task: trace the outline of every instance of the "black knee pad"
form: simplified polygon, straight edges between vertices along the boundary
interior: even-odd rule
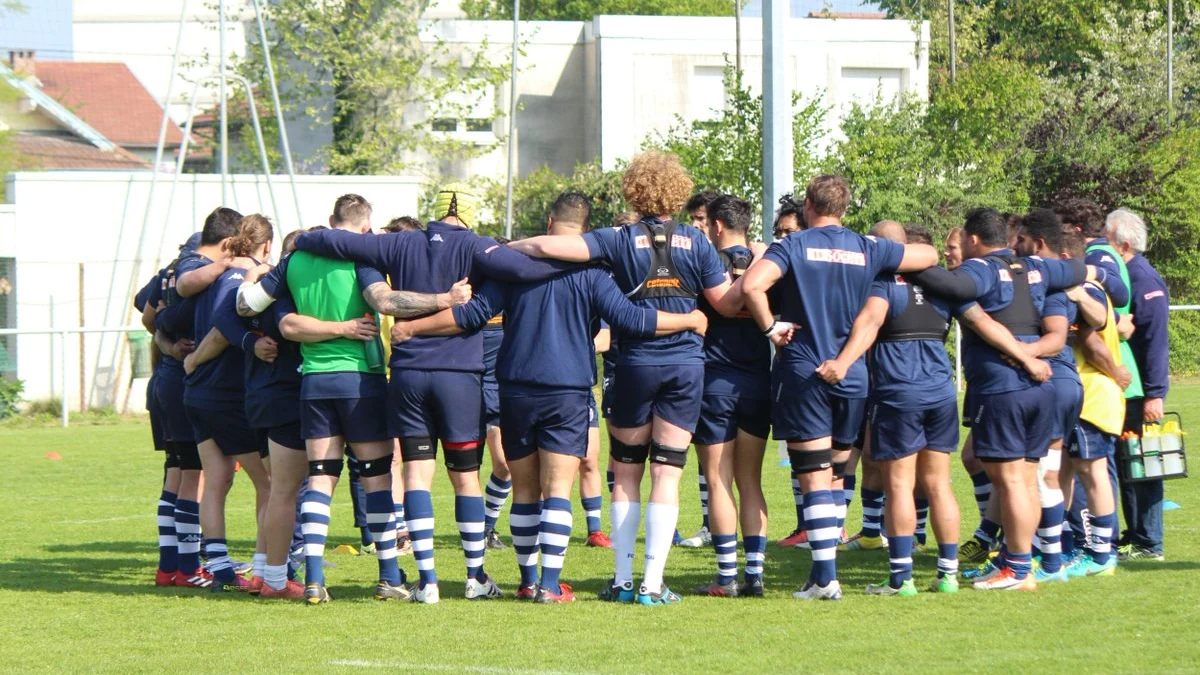
[[[846,477],[846,472],[849,462],[832,462],[833,475],[835,479]]]
[[[618,440],[610,434],[610,457],[617,462],[629,464],[644,464],[649,456],[650,447],[650,443],[638,444],[626,444]]]
[[[456,448],[443,448],[443,460],[446,467],[449,471],[460,472],[478,471],[482,463],[484,444],[480,442],[472,446]]]
[[[164,470],[177,469],[180,467],[180,457],[172,451],[168,443],[168,446],[164,453]]]
[[[182,470],[197,471],[202,470],[202,467],[197,447],[194,443],[182,442],[169,442],[169,452],[177,457],[179,462],[178,467]]]
[[[393,459],[393,453],[388,453],[387,455],[373,460],[358,460],[358,472],[361,477],[372,477],[386,475],[390,473]]]
[[[817,450],[788,450],[792,472],[796,474],[805,474],[832,468],[832,449],[827,449]]]
[[[332,459],[309,461],[309,476],[327,476],[340,477],[344,466],[344,461],[341,457],[336,459]]]
[[[402,438],[400,441],[402,460],[406,462],[410,461],[421,460],[435,459],[437,455],[437,445],[430,437],[413,437],[411,438]]]
[[[649,461],[653,464],[660,464],[682,468],[686,465],[687,453],[687,447],[679,448],[668,446],[652,441],[650,445],[650,452]]]

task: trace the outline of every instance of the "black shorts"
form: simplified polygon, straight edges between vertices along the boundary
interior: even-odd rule
[[[241,407],[218,410],[213,410],[186,405],[186,413],[192,425],[196,445],[212,439],[225,456],[235,456],[252,453],[261,453],[264,443],[247,423],[244,411]]]

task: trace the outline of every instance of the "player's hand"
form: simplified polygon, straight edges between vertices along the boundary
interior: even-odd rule
[[[254,349],[255,356],[259,359],[267,363],[272,363],[276,360],[278,353],[278,345],[275,340],[268,336],[262,336],[255,342]]]
[[[451,307],[463,305],[471,300],[473,293],[472,288],[467,278],[464,278],[454,284],[448,293],[449,298],[449,302],[448,306]]]
[[[414,336],[411,326],[411,321],[397,319],[394,323],[391,329],[391,337],[393,344],[400,344],[409,340]]]
[[[752,262],[756,261],[762,257],[766,252],[768,248],[768,245],[762,242],[752,242],[749,246],[752,253]]]
[[[195,342],[190,339],[184,338],[174,342],[172,349],[171,356],[177,360],[183,361],[188,355],[195,351]]]
[[[1122,365],[1123,366],[1118,366],[1116,380],[1117,384],[1121,387],[1122,390],[1128,388],[1132,381],[1132,375],[1128,368]]]
[[[824,381],[829,384],[837,384],[845,379],[849,366],[836,359],[832,359],[824,361],[816,370],[816,374]]]
[[[1046,382],[1052,377],[1052,370],[1049,363],[1039,358],[1030,358],[1024,365],[1025,369],[1034,380],[1038,382]]]
[[[1163,416],[1163,398],[1145,398],[1143,405],[1143,417],[1145,422],[1150,423],[1155,423],[1161,420]]]
[[[267,263],[260,263],[247,271],[244,276],[243,283],[255,283],[272,269],[271,265]]]
[[[1035,343],[1019,342],[1022,350],[1030,357],[1034,359],[1040,359],[1040,347]]]
[[[692,330],[700,336],[705,336],[708,326],[708,317],[701,310],[693,310],[690,314],[692,321]]]
[[[195,358],[194,353],[188,355],[183,359],[183,363],[184,369],[186,374],[190,375],[194,372],[197,366],[195,362]]]
[[[1086,293],[1081,285],[1076,285],[1066,290],[1065,295],[1071,300],[1076,303],[1082,302],[1083,297]]]
[[[357,340],[366,341],[370,340],[379,335],[379,326],[373,318],[362,317],[342,322],[343,332],[344,337]]]
[[[791,322],[781,321],[776,321],[766,335],[778,348],[790,343],[795,327]]]

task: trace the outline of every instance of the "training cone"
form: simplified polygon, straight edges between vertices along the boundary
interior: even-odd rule
[[[349,544],[343,544],[336,547],[334,551],[336,553],[343,553],[358,556],[359,552],[355,547]]]
[[[52,460],[60,460],[63,458],[61,454],[53,451],[45,453],[45,458]]]

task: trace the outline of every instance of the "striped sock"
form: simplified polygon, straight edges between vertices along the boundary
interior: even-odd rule
[[[403,534],[408,532],[408,528],[405,516],[405,510],[403,501],[396,501],[394,508],[395,528],[398,535]]]
[[[616,584],[632,584],[632,568],[635,552],[637,534],[640,523],[640,502],[623,501],[619,502],[614,500],[610,504],[610,520],[612,531],[612,540],[615,564],[614,569],[614,580]]]
[[[483,497],[455,496],[455,516],[465,560],[467,578],[483,582],[487,577],[484,571],[485,527],[485,509]]]
[[[736,581],[737,573],[737,534],[712,534],[712,541],[716,556],[719,583],[726,584]]]
[[[1000,527],[1000,523],[990,520],[985,517],[981,521],[973,536],[977,539],[986,544],[991,545],[995,544]]]
[[[883,515],[884,493],[869,488],[863,487],[861,491],[863,522],[861,533],[863,537],[881,537]]]
[[[538,582],[538,539],[542,507],[539,503],[527,503],[514,501],[510,509],[510,531],[520,573],[520,585],[525,586]]]
[[[797,521],[796,530],[805,530],[804,508],[803,493],[802,495],[799,478],[794,473],[792,476],[792,489]]]
[[[709,495],[708,484],[702,470],[698,476],[698,483],[699,493],[702,515],[702,527],[709,530]]]
[[[969,474],[974,486],[974,492],[978,510],[981,518],[985,516],[992,491],[992,484],[986,472],[982,471],[977,473]]]
[[[1041,567],[1048,573],[1056,573],[1062,566],[1062,549],[1061,542],[1064,513],[1064,498],[1061,489],[1048,489],[1043,491],[1041,516],[1037,532],[1037,537],[1041,554]]]
[[[834,505],[836,517],[836,525],[838,532],[838,537],[840,541],[845,522],[848,509],[844,494],[846,492],[841,488],[832,488],[831,490],[834,500]]]
[[[561,592],[559,580],[572,528],[572,507],[569,499],[552,497],[544,500],[540,518],[539,542],[542,560],[542,571],[540,585],[556,594]]]
[[[484,518],[483,519],[485,531],[494,530],[502,509],[511,492],[512,480],[502,480],[493,473],[489,477],[485,490]]]
[[[929,512],[929,501],[925,498],[915,498],[916,514],[916,523],[914,535],[915,542],[922,546],[925,545],[927,538],[926,531]]]
[[[745,556],[745,580],[748,582],[756,579],[761,580],[763,570],[767,540],[766,536],[752,535],[743,537],[743,548]]]
[[[610,497],[613,492],[615,485],[615,472],[609,469],[606,473],[606,483]]]
[[[1111,556],[1112,546],[1111,540],[1117,524],[1117,517],[1114,513],[1100,516],[1093,514],[1089,514],[1089,520],[1091,532],[1087,548],[1091,554],[1092,560],[1098,564],[1106,564]]]
[[[850,474],[843,477],[843,483],[842,494],[844,505],[847,509],[852,504],[857,484],[856,474]]]
[[[585,497],[581,495],[581,503],[585,512],[587,525],[588,534],[601,531],[601,520],[602,496],[598,495],[591,497]]]
[[[159,545],[159,559],[158,570],[168,573],[172,573],[178,570],[178,538],[176,530],[175,514],[177,495],[163,489],[158,502],[157,511],[158,541]]]
[[[434,529],[434,512],[430,492],[425,490],[405,490],[405,507],[408,518],[408,526],[413,548],[413,554],[418,570],[420,587],[424,588],[427,584],[438,582],[434,564],[433,535]]]
[[[1069,517],[1065,516],[1062,527],[1062,535],[1061,540],[1063,560],[1069,560],[1073,558],[1077,552],[1076,547],[1076,538]]]
[[[323,559],[330,520],[330,508],[332,496],[311,488],[305,491],[301,508],[301,527],[304,539],[305,584],[325,584]]]
[[[209,571],[218,582],[225,583],[235,583],[236,573],[233,568],[232,561],[228,553],[227,541],[223,538],[209,538],[203,543],[208,562],[207,566]]]
[[[199,503],[193,500],[177,499],[174,516],[179,558],[178,563],[178,570],[189,576],[194,575],[200,567],[200,553],[201,537],[199,521]]]
[[[957,558],[958,548],[958,543],[949,543],[947,544],[939,542],[938,547],[937,574],[939,579],[946,576],[955,576],[958,572],[958,562]]]
[[[894,535],[888,538],[889,561],[890,565],[889,585],[893,588],[900,588],[905,581],[911,580],[913,563],[912,554],[914,539],[913,535]]]
[[[811,547],[812,563],[809,580],[819,586],[825,587],[836,578],[836,548],[840,532],[836,526],[836,515],[833,495],[830,490],[818,490],[804,494],[804,515],[809,543]]]
[[[1007,562],[1007,566],[1012,570],[1016,579],[1024,579],[1032,570],[1032,554],[1028,552],[1024,553],[1012,553],[1006,549],[1003,554]]]
[[[386,489],[365,493],[366,520],[376,547],[376,553],[379,570],[379,580],[395,586],[405,581],[398,567],[396,545],[395,512],[391,489]]]

